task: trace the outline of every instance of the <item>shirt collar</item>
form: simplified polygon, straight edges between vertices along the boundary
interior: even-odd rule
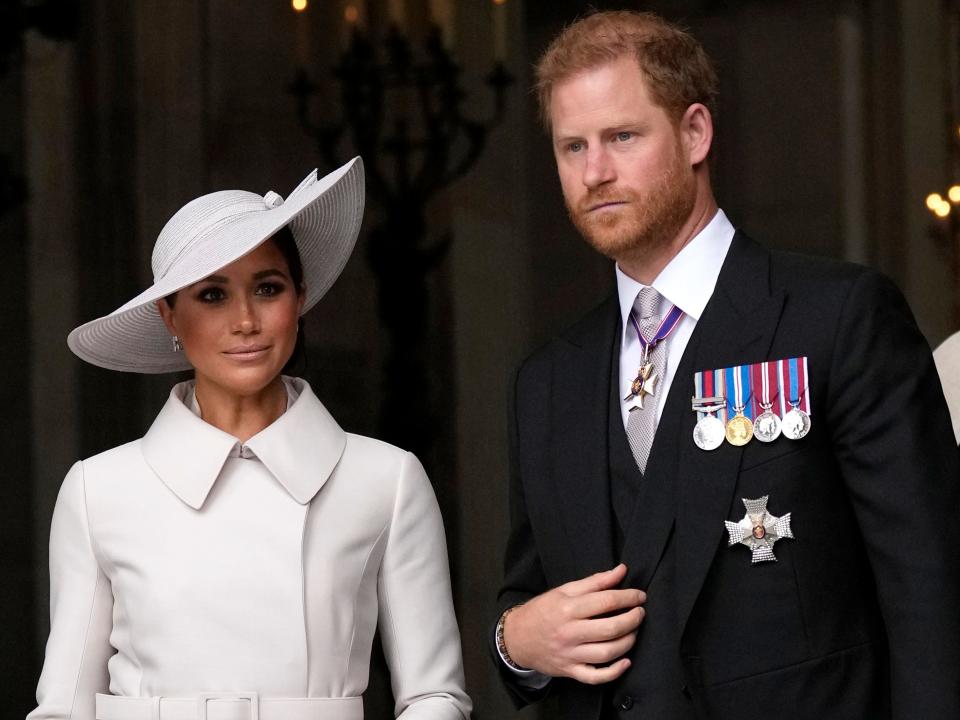
[[[666,301],[677,306],[687,315],[697,322],[713,292],[720,270],[736,231],[723,211],[718,209],[711,221],[670,261],[653,282],[652,286]],[[625,326],[637,295],[644,285],[625,274],[617,265],[615,269],[622,320]]]
[[[312,392],[310,385],[301,379],[284,378],[288,394],[288,408],[276,421],[248,440],[245,445],[299,504],[306,504],[315,496],[337,465],[346,445],[346,434]],[[166,403],[141,442],[145,460],[167,487],[189,506],[200,510],[229,456],[236,455],[239,440],[204,421],[187,406],[193,399],[193,381],[175,385]]]

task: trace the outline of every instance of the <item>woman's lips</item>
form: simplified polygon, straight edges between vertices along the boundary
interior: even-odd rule
[[[224,355],[233,360],[240,361],[253,360],[258,359],[264,355],[269,351],[271,346],[270,345],[259,345],[238,346],[223,351]]]

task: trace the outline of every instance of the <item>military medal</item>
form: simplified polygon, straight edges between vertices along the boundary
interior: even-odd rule
[[[644,408],[643,402],[646,397],[655,395],[656,384],[660,378],[660,374],[649,358],[650,351],[669,336],[679,323],[684,314],[678,307],[673,305],[664,317],[653,337],[649,340],[645,338],[636,317],[635,312],[631,310],[629,318],[635,329],[640,344],[643,350],[643,358],[636,377],[631,383],[630,391],[623,399],[628,403],[635,400],[628,409],[631,411]]]
[[[744,413],[746,403],[743,398],[745,389],[749,391],[750,376],[748,366],[738,366],[726,370],[728,377],[727,388],[733,387],[733,409],[735,414],[726,422],[725,433],[726,440],[732,445],[740,447],[745,445],[753,438],[753,423]],[[744,379],[748,386],[744,389]]]
[[[695,443],[701,450],[710,451],[722,446],[725,435],[725,424],[713,413],[725,407],[726,403],[724,397],[694,397],[692,400],[693,410],[704,414],[698,421],[694,428],[693,437]]]
[[[800,440],[809,433],[812,423],[809,412],[809,398],[807,364],[807,358],[791,358],[785,361],[779,361],[781,381],[781,386],[789,390],[787,401],[791,409],[784,414],[782,422],[782,431],[784,436],[792,440]]]
[[[782,426],[784,436],[792,440],[798,440],[803,438],[809,433],[811,426],[811,421],[809,415],[791,402],[791,410],[787,412],[783,419]]]
[[[697,412],[698,420],[693,430],[693,440],[697,447],[705,451],[713,451],[722,445],[725,435],[725,423],[716,414],[725,411],[726,401],[722,389],[716,386],[722,383],[722,373],[716,373],[708,370],[695,373],[694,377],[695,395],[692,399],[692,410]]]
[[[727,441],[732,445],[740,447],[745,445],[752,439],[754,430],[753,424],[750,419],[743,415],[744,406],[738,406],[735,408],[736,414],[727,423],[725,430],[725,436]]]
[[[644,351],[645,356],[637,376],[631,384],[631,392],[623,399],[628,402],[636,398],[636,402],[628,409],[643,409],[643,403],[644,397],[655,395],[655,386],[659,379],[659,375],[653,363],[647,360],[648,349],[649,345]]]
[[[755,373],[758,369],[760,373],[760,396],[758,403],[763,412],[755,418],[753,425],[753,434],[759,441],[767,443],[775,440],[781,435],[781,422],[779,416],[771,411],[773,404],[770,393],[770,363],[764,362],[754,366]]]
[[[767,509],[768,495],[757,499],[742,499],[746,509],[745,517],[736,523],[725,520],[725,525],[728,535],[728,548],[741,543],[751,549],[753,564],[769,561],[777,561],[773,551],[774,544],[779,540],[785,538],[794,538],[791,527],[791,513],[778,517],[771,515]]]

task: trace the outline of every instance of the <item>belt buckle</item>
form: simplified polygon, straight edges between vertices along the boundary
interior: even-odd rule
[[[247,700],[249,703],[249,720],[259,720],[259,697],[257,692],[212,692],[198,694],[198,707],[197,720],[207,720],[207,710],[209,701],[214,700]]]

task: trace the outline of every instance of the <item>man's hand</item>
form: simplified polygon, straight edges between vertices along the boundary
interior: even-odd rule
[[[606,683],[619,677],[630,665],[630,660],[622,657],[635,643],[637,629],[644,618],[645,593],[636,589],[613,589],[625,578],[626,566],[621,564],[613,569],[562,585],[533,598],[507,615],[504,624],[504,643],[512,661],[519,665],[555,677],[569,677],[586,684]]]

